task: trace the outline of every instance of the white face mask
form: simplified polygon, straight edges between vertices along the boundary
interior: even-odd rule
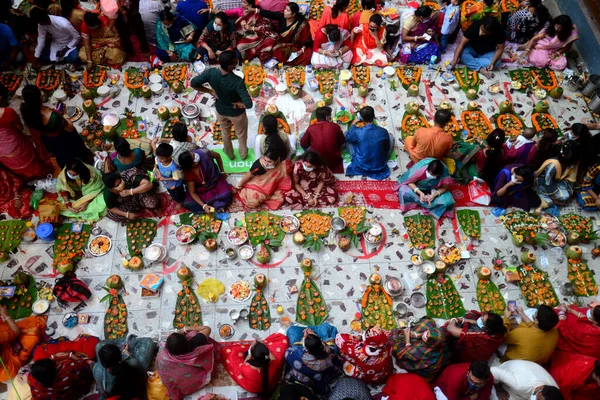
[[[302,163],[303,168],[306,172],[310,172],[314,170],[314,167],[309,167],[305,165],[307,164]]]
[[[361,112],[357,113],[356,117],[357,119],[357,121],[362,121],[362,117],[360,113]]]
[[[218,25],[215,23],[213,23],[213,26],[214,30],[218,32],[222,30],[222,27]]]
[[[520,183],[517,179],[516,175],[513,173],[511,176],[511,181],[516,184]]]
[[[567,136],[569,140],[574,140],[576,139],[573,134],[572,132],[568,132]]]
[[[428,170],[425,171],[427,179],[436,179],[437,177],[431,174],[430,174]]]
[[[592,309],[588,309],[586,313],[586,315],[588,319],[590,322],[594,322],[594,320],[592,314]]]
[[[67,175],[70,179],[75,180],[76,180],[80,178],[78,175],[71,175],[67,170],[66,173]]]
[[[196,164],[200,162],[200,155],[198,153],[194,153],[194,164]]]
[[[481,329],[483,330],[485,326],[484,323],[483,318],[481,317],[479,317],[476,322],[477,322],[477,326]]]

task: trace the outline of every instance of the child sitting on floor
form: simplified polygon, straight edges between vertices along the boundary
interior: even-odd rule
[[[521,164],[530,164],[534,162],[537,155],[537,148],[534,140],[537,134],[536,130],[532,128],[525,128],[519,136],[510,138],[505,144],[505,149],[506,153],[505,158],[506,164],[518,163]]]
[[[175,209],[177,210],[181,209],[185,196],[185,191],[182,180],[183,176],[183,173],[175,163],[172,158],[173,148],[169,143],[162,143],[153,150],[156,156],[156,168],[154,172],[156,179],[163,183],[173,200],[178,203]]]
[[[454,43],[458,33],[460,18],[460,5],[463,0],[446,0],[442,2],[446,5],[442,9],[444,12],[444,18],[441,30],[441,37],[440,44],[441,52],[444,53],[449,42],[450,43]]]

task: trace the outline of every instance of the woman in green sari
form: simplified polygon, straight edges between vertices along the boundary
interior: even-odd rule
[[[103,217],[106,213],[106,206],[103,195],[104,186],[101,175],[98,170],[91,166],[84,163],[78,159],[74,159],[65,166],[57,178],[57,186],[58,198],[61,204],[61,215],[76,219],[83,220],[87,222],[94,222]]]

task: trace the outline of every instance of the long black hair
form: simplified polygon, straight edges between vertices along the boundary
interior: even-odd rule
[[[321,339],[316,335],[312,334],[308,334],[304,340],[304,346],[308,353],[309,353],[318,360],[322,360],[328,357],[328,353],[326,352],[325,347]]]
[[[298,22],[302,22],[305,18],[303,14],[299,12],[299,5],[294,2],[290,2],[285,6],[288,7]]]
[[[144,376],[141,375],[136,368],[123,361],[121,351],[115,344],[105,344],[98,352],[98,359],[102,366],[108,370],[110,374],[114,376],[115,380],[114,387],[111,394],[125,398],[136,398],[140,397],[145,398],[146,389]]]
[[[548,128],[541,131],[540,138],[537,144],[538,153],[537,154],[537,159],[536,168],[540,166],[544,162],[555,155],[556,151],[556,142],[558,139],[558,132],[554,129]]]
[[[262,389],[261,394],[265,395],[269,393],[269,380],[270,356],[270,352],[268,348],[264,343],[260,342],[256,342],[252,347],[250,352],[251,358],[248,362],[251,365],[258,368],[261,368],[261,374],[262,380],[261,387]]]
[[[553,37],[557,36],[560,41],[565,41],[569,38],[572,33],[573,29],[573,23],[571,18],[567,15],[560,15],[552,20],[546,30],[547,36]],[[562,27],[561,31],[556,31],[556,25],[560,25]]]
[[[130,156],[132,150],[130,145],[129,142],[125,139],[119,136],[117,136],[114,141],[114,146],[119,156],[123,157],[127,157]]]
[[[486,151],[486,161],[482,173],[482,177],[489,185],[494,182],[503,165],[503,146],[506,137],[504,129],[496,128],[487,136],[486,141],[488,145],[488,149]]]
[[[343,12],[347,8],[349,4],[349,0],[337,0],[331,9],[332,14],[332,18],[334,19],[338,17],[339,13]]]
[[[265,138],[265,142],[266,148],[271,150],[279,156],[277,158],[281,160],[287,158],[287,150],[286,146],[284,142],[279,135],[278,130],[278,122],[276,117],[272,115],[268,115],[263,118],[262,124],[264,130]]]
[[[26,124],[37,129],[41,128],[43,124],[41,111],[43,104],[41,96],[43,96],[39,88],[34,85],[26,85],[22,92],[23,102],[20,107],[21,114]]]
[[[571,166],[576,164],[580,161],[581,157],[581,149],[578,143],[572,140],[570,140],[562,144],[559,151],[558,159],[563,166]]]
[[[65,167],[66,171],[71,170],[77,172],[81,179],[85,184],[89,183],[91,176],[90,172],[86,165],[79,159],[74,159],[68,163]],[[67,174],[67,179],[71,179],[68,176]]]

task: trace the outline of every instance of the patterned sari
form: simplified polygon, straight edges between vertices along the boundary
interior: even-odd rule
[[[28,218],[33,214],[29,204],[31,196],[31,192],[29,188],[23,184],[21,180],[9,171],[0,166],[0,212],[7,213],[13,218]],[[14,203],[14,199],[17,194],[21,197],[22,207],[18,209],[15,208]]]
[[[222,209],[228,206],[232,202],[233,194],[230,185],[227,183],[226,178],[222,175],[209,152],[198,148],[194,153],[200,155],[200,162],[184,173],[184,180],[187,182],[195,182],[195,193],[201,198],[203,202],[217,209]],[[184,205],[185,208],[195,213],[203,213],[205,212],[199,204],[193,199],[188,191],[185,196]]]
[[[235,23],[235,27],[238,37],[237,48],[244,59],[251,60],[258,57],[262,63],[266,63],[272,56],[272,52],[273,48],[277,43],[279,36],[275,31],[269,21],[256,13],[249,13],[241,16]],[[245,22],[249,28],[253,28],[253,30],[244,30],[242,27],[242,22]]]
[[[159,18],[156,24],[157,42],[156,55],[163,61],[170,61],[170,58],[167,52],[168,51],[174,52],[180,59],[187,61],[193,61],[196,56],[196,49],[192,43],[180,42],[185,40],[181,33],[181,29],[190,24],[185,18],[176,13],[174,22],[170,27],[166,27]]]
[[[333,18],[332,13],[332,6],[327,6],[324,10],[320,19],[321,20],[310,20],[309,22],[311,31],[311,35],[314,39],[318,33],[324,26],[332,24],[337,26],[347,31],[351,30],[350,29],[350,20],[347,12],[342,11],[338,12],[338,16],[335,18]]]
[[[287,381],[297,381],[310,387],[321,395],[329,392],[329,384],[340,375],[341,362],[335,350],[335,346],[330,346],[325,344],[324,348],[327,355],[324,359],[318,359],[307,351],[303,346],[297,346],[288,348],[285,355],[286,361],[290,369],[286,376]]]
[[[57,192],[60,194],[58,198],[61,204],[61,215],[76,219],[92,222],[95,222],[104,216],[106,212],[106,206],[103,195],[104,186],[100,172],[95,168],[86,164],[86,166],[90,172],[90,179],[88,183],[84,183],[81,179],[73,180],[67,178],[66,168],[63,169],[57,178]],[[74,213],[69,210],[66,205],[69,201],[73,208],[78,208],[85,204],[87,205],[87,210]]]
[[[409,63],[424,64],[428,63],[433,55],[437,56],[439,60],[441,56],[441,51],[438,44],[434,41],[419,42],[411,42],[411,52],[408,54],[401,52],[399,56],[399,61],[404,64]],[[416,25],[412,22],[416,17],[413,16],[408,18],[405,22],[403,29],[407,29],[407,26],[413,25],[409,29],[409,35],[414,37],[424,35],[428,30],[432,30],[435,34],[437,30],[438,18],[430,18],[425,22],[416,22]]]
[[[535,185],[539,196],[542,200],[542,208],[546,208],[554,204],[561,205],[568,201],[571,196],[572,196],[578,169],[578,165],[566,167],[565,170],[557,159],[550,159],[545,161],[539,169],[535,173]]]
[[[103,15],[99,15],[100,24],[96,29],[91,29],[83,22],[81,28],[82,39],[90,41],[92,49],[92,61],[97,65],[110,65],[119,66],[123,64],[127,58],[127,54],[122,48],[119,34],[114,26],[111,27],[110,19]],[[79,51],[79,57],[83,63],[88,61],[88,54],[84,45]]]
[[[139,213],[143,208],[154,209],[160,205],[160,198],[155,186],[147,192],[124,197],[116,196],[117,208],[124,212]],[[121,173],[121,178],[125,183],[125,190],[134,189],[140,185],[141,181],[148,178],[148,174],[137,168],[131,168]],[[107,212],[107,217],[118,222],[126,220],[125,217],[115,214],[109,209]]]
[[[293,175],[298,178],[300,186],[304,189],[305,192],[311,196],[315,194],[317,187],[322,180],[324,185],[318,198],[316,207],[329,207],[335,205],[338,199],[338,194],[333,187],[336,181],[336,179],[332,172],[326,167],[320,167],[308,172],[303,168],[303,161],[297,161],[294,166],[293,171]],[[294,209],[300,210],[308,207],[308,200],[303,197],[297,190],[293,189],[285,193],[285,201]]]
[[[269,209],[274,210],[281,208],[285,201],[285,193],[292,188],[292,181],[288,173],[288,160],[278,164],[275,168],[268,170],[262,175],[254,175],[252,179],[239,191],[237,195],[241,201],[244,207],[252,209],[258,207],[264,203]]]
[[[307,20],[303,18],[299,20],[295,20],[291,25],[282,28],[280,34],[280,41],[273,49],[273,57],[283,64],[292,66],[301,65],[309,65],[312,55],[312,39],[310,31],[310,26]],[[297,52],[304,47],[306,51],[292,61],[288,61],[292,53]]]
[[[421,201],[419,196],[410,188],[409,184],[414,183],[424,194],[430,194],[433,190],[438,189],[445,185],[449,185],[453,181],[448,172],[448,169],[444,165],[442,175],[431,179],[426,176],[426,171],[430,163],[436,159],[430,158],[426,158],[415,164],[401,176],[398,182],[401,185],[399,189],[400,208],[403,213],[421,207],[438,219],[444,216],[452,218],[454,215],[454,206],[455,202],[451,193],[447,191],[435,198],[431,203]]]
[[[388,65],[388,58],[385,52],[377,47],[377,43],[369,31],[369,22],[362,24],[361,23],[362,31],[356,35],[353,45],[354,49],[354,55],[352,64],[357,65],[374,65],[382,67]],[[385,37],[385,29],[382,25],[377,34],[380,41]]]
[[[555,380],[563,395],[565,400],[579,400],[596,399],[600,398],[600,386],[593,380],[589,379],[595,368],[596,359],[590,356],[576,355],[558,350],[553,353],[549,372]]]
[[[600,164],[597,164],[589,168],[582,182],[579,190],[576,194],[576,198],[581,207],[585,210],[590,211],[597,211],[599,208],[596,203],[594,199],[588,192],[593,190],[595,194],[600,194]]]
[[[551,56],[551,54],[561,49],[569,46],[579,39],[578,32],[575,25],[570,36],[566,41],[561,41],[558,36],[550,37],[546,35],[536,43],[529,55],[529,60],[532,65],[539,68],[544,68],[548,67],[557,71],[563,71],[567,66],[567,61],[566,56],[562,55],[554,59]]]
[[[371,328],[369,331],[365,332],[364,337],[353,336],[348,334],[338,334],[336,337],[336,343],[339,349],[344,362],[343,366],[343,370],[346,375],[360,380],[370,384],[379,384],[385,382],[392,370],[391,353],[391,345],[389,341],[390,332],[384,331],[378,328]]]
[[[28,382],[31,389],[32,399],[39,400],[67,400],[80,398],[88,393],[94,381],[91,366],[93,362],[84,353],[75,353],[76,359],[71,358],[69,355],[63,356],[58,356],[54,358],[56,369],[56,375],[53,381],[52,386],[48,387],[43,385],[34,379],[32,375],[28,375]]]

